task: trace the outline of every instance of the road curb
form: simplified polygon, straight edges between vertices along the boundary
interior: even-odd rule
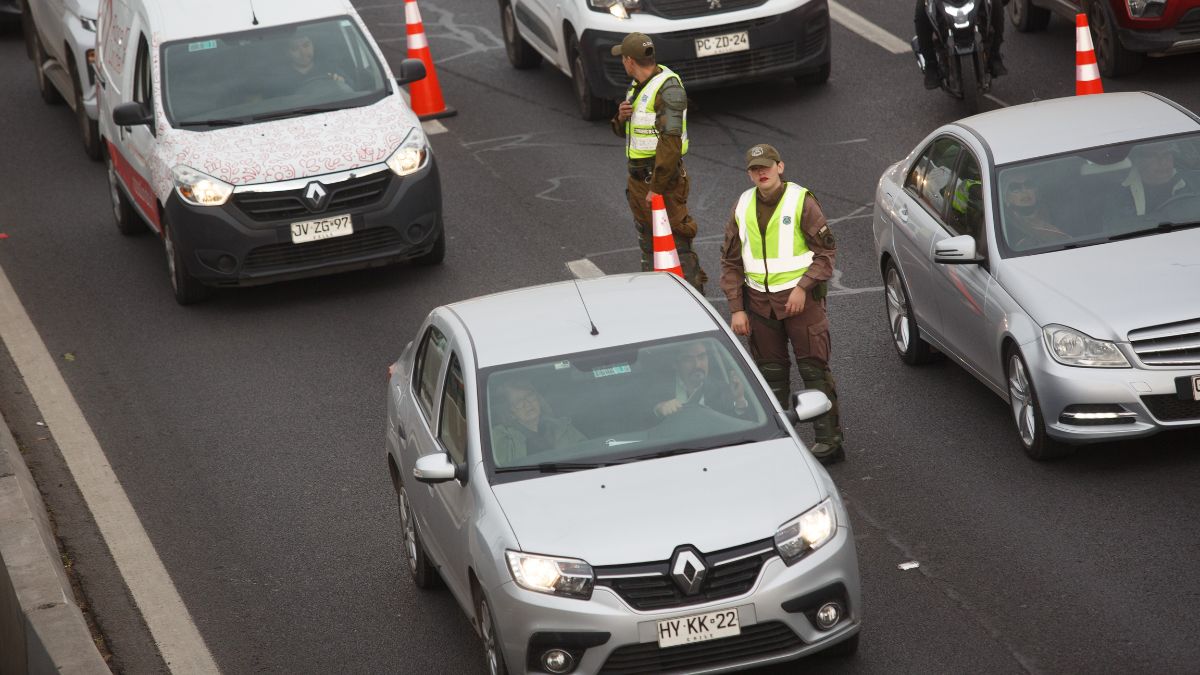
[[[0,675],[65,673],[83,675],[106,675],[110,672],[94,643],[63,567],[44,503],[4,418],[0,413],[0,563],[0,666]]]

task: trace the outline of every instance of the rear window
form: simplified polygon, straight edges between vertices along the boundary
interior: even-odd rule
[[[201,129],[249,123],[372,104],[390,93],[384,71],[356,22],[347,16],[319,21],[171,42],[162,47],[163,106],[173,127]]]

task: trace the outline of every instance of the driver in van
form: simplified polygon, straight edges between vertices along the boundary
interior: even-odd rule
[[[276,83],[283,92],[292,93],[307,83],[316,80],[328,79],[340,83],[345,83],[345,78],[333,69],[325,67],[316,60],[315,49],[312,38],[306,34],[298,32],[288,38],[286,51],[289,67],[281,73]]]
[[[742,380],[736,369],[730,369],[727,383],[710,377],[710,357],[708,348],[703,341],[688,342],[676,350],[673,364],[675,377],[671,378],[667,386],[673,386],[673,390],[667,398],[659,391],[659,402],[652,408],[655,418],[664,418],[679,412],[686,404],[700,405],[715,411],[741,418],[749,417],[749,403],[746,397]]]
[[[543,399],[531,383],[525,380],[516,380],[499,385],[499,391],[502,404],[499,408],[497,417],[500,421],[493,426],[492,439],[493,458],[498,466],[511,465],[528,456],[545,451],[562,449],[586,440],[585,436],[567,421],[543,414]]]

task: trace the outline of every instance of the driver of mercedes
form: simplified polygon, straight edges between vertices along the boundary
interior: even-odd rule
[[[1168,201],[1180,195],[1199,193],[1196,178],[1177,171],[1175,164],[1175,144],[1170,141],[1136,146],[1129,154],[1132,167],[1122,186],[1126,191],[1123,211],[1141,216],[1159,209]]]
[[[674,358],[674,376],[668,386],[673,386],[673,390],[660,391],[653,412],[656,418],[664,418],[679,412],[686,405],[699,405],[718,412],[739,417],[748,417],[749,408],[742,379],[736,369],[731,368],[728,374],[728,381],[723,382],[710,376],[710,354],[704,342],[688,342],[676,350]]]

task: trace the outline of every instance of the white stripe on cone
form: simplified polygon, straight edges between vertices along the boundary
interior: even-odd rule
[[[671,234],[670,226],[666,211],[662,209],[657,209],[652,211],[652,234],[656,237],[666,236]]]
[[[1097,64],[1093,63],[1094,64],[1076,65],[1076,82],[1082,82],[1091,81],[1100,79],[1100,73]]]
[[[405,10],[406,24],[410,25],[420,23],[422,22],[418,6],[416,2],[405,2]]]
[[[1077,52],[1082,51],[1091,51],[1094,49],[1090,33],[1090,29],[1086,27],[1077,27],[1076,30]]]
[[[670,270],[680,266],[680,260],[675,249],[663,252],[654,252],[653,257],[655,271]]]
[[[407,47],[411,50],[428,48],[428,42],[425,32],[420,33],[412,34],[408,35]]]

